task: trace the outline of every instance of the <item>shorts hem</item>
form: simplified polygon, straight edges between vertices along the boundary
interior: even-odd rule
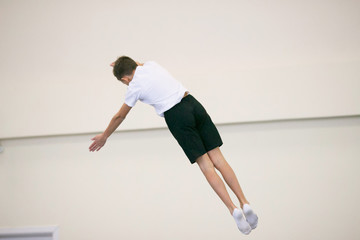
[[[204,153],[197,155],[197,156],[190,159],[189,159],[191,164],[197,163],[196,162],[196,160],[200,157],[207,153],[208,152],[204,152]]]
[[[197,163],[196,162],[196,160],[200,157],[212,150],[218,147],[221,147],[223,145],[222,141],[221,143],[217,144],[212,147],[209,147],[208,150],[205,150],[207,151],[203,153],[198,155],[199,156],[193,157],[194,158],[189,159],[191,164]]]
[[[224,144],[222,142],[218,144],[217,144],[212,147],[210,147],[207,149],[207,153],[208,152],[218,147],[220,147]]]

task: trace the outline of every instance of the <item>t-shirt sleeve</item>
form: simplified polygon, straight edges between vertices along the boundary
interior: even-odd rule
[[[134,107],[136,103],[139,99],[140,98],[141,88],[139,86],[135,85],[132,85],[128,87],[125,97],[125,104],[129,106],[130,107]]]

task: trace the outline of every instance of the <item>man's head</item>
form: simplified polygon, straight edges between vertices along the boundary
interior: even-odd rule
[[[135,70],[138,65],[134,60],[129,57],[125,56],[121,56],[114,62],[109,66],[112,66],[113,68],[113,73],[116,78],[123,83],[127,85],[129,85],[130,80],[131,81]]]

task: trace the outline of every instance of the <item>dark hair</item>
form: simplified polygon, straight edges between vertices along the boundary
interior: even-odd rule
[[[113,73],[115,77],[119,80],[121,80],[122,77],[126,75],[131,75],[133,71],[134,70],[135,70],[138,65],[137,64],[134,60],[129,57],[125,56],[120,56],[115,62],[113,69]]]

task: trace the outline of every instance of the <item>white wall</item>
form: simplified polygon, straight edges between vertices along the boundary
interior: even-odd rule
[[[234,239],[242,237],[227,209],[209,186],[197,165],[191,165],[167,129],[116,132],[101,151],[94,153],[87,152],[92,135],[61,136],[3,140],[4,152],[0,154],[0,227],[59,225],[59,239],[75,240],[110,239]],[[233,168],[248,199],[259,215],[259,226],[247,237],[251,239],[297,240],[340,239],[359,239],[360,231],[358,227],[360,223],[359,212],[360,191],[358,185],[360,178],[360,117],[269,122],[227,125],[218,126],[224,141],[223,153]],[[238,204],[232,193],[233,200]]]
[[[156,116],[152,108],[141,104],[136,106],[120,128],[127,131],[115,132],[101,152],[89,153],[88,147],[95,132],[103,130],[122,103],[126,88],[115,80],[108,64],[121,54],[129,55],[139,61],[155,60],[164,66],[202,102],[218,126],[224,141],[223,152],[236,173],[244,191],[260,218],[258,228],[247,238],[277,240],[359,239],[360,165],[360,94],[360,30],[359,1],[262,1],[181,1],[181,4],[163,0],[149,1],[72,1],[18,0],[0,2],[0,143],[5,149],[0,155],[0,227],[18,227],[59,225],[59,239],[75,240],[110,239],[233,239],[242,237],[226,208],[210,187],[196,165],[191,165],[165,126],[163,119]]]
[[[216,123],[227,123],[265,120],[354,115],[359,114],[360,96],[357,91],[360,87],[360,30],[359,1],[328,0],[306,1],[263,0],[245,1],[211,1],[207,0],[195,1],[142,0],[138,1],[98,0],[93,1],[71,0],[52,1],[42,0],[0,1],[0,103],[0,138],[85,133],[104,130],[106,124],[123,103],[125,88],[112,75],[109,64],[119,56],[125,54],[141,62],[154,59],[164,66],[193,93],[207,105]],[[132,129],[164,127],[164,122],[154,114],[154,110],[139,104],[132,114],[133,118],[122,129]]]

